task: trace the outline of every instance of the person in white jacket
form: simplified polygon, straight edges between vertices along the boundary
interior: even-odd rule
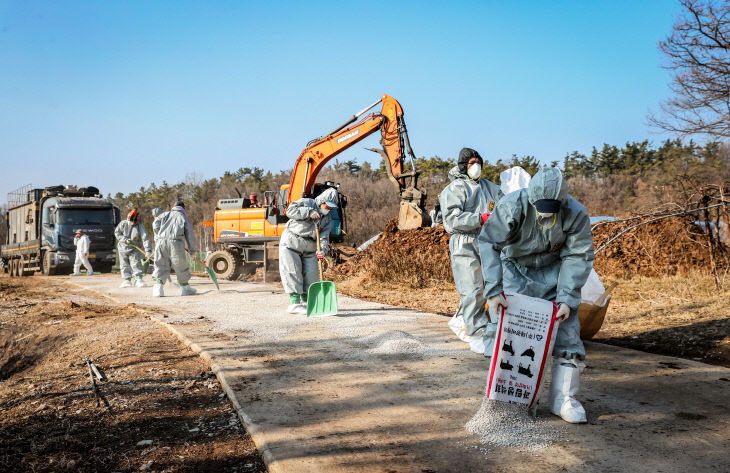
[[[81,274],[80,269],[82,264],[86,268],[88,275],[93,275],[94,273],[88,258],[90,247],[90,238],[84,233],[82,229],[78,229],[75,234],[74,243],[76,246],[76,253],[73,276],[80,276]]]

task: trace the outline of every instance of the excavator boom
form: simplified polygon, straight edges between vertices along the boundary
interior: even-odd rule
[[[424,208],[426,195],[417,188],[418,173],[415,169],[415,158],[411,149],[404,120],[402,106],[392,97],[384,94],[380,100],[354,115],[347,121],[327,135],[311,141],[300,154],[295,163],[289,186],[287,205],[296,199],[310,195],[317,176],[329,160],[380,129],[382,149],[371,150],[379,153],[385,160],[389,178],[398,188],[401,199],[399,215],[399,229],[415,228],[430,224],[430,220]],[[409,153],[414,170],[403,173],[406,156],[405,149]],[[380,113],[364,114],[380,103],[382,104]]]

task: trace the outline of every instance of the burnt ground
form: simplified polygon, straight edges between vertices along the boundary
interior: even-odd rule
[[[132,305],[121,306],[44,277],[12,279],[2,277],[0,281],[0,415],[0,471],[26,472],[109,472],[113,471],[188,472],[261,472],[266,468],[253,442],[240,423],[214,375],[202,360],[170,333],[147,317],[144,308]],[[106,373],[108,381],[98,382],[103,402],[97,407],[84,357],[89,358]]]

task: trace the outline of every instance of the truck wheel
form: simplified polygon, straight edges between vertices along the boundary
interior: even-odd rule
[[[15,272],[16,268],[15,263],[15,259],[11,259],[8,263],[9,271],[9,277],[15,277]]]
[[[224,250],[219,250],[210,254],[206,261],[206,265],[212,269],[218,278],[230,280],[235,280],[240,273],[241,267],[241,262],[239,257],[228,251]]]
[[[56,274],[56,268],[52,268],[51,261],[52,256],[50,252],[46,251],[42,255],[41,260],[42,258],[42,274],[50,276]]]

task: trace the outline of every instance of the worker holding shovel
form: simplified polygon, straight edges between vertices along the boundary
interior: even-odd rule
[[[337,190],[333,188],[328,188],[314,199],[303,198],[291,203],[287,209],[286,214],[289,220],[281,237],[279,249],[279,267],[282,283],[290,301],[287,312],[297,314],[307,314],[307,294],[310,285],[320,280],[317,259],[323,259],[328,250],[332,222],[328,212],[337,207]],[[321,250],[317,251],[317,228],[319,228]]]
[[[196,240],[192,225],[185,214],[185,204],[181,201],[177,201],[170,210],[157,216],[153,223],[153,229],[155,237],[154,272],[155,284],[153,288],[153,297],[164,297],[163,283],[169,278],[171,268],[174,269],[178,283],[181,288],[181,296],[195,295],[196,290],[189,285],[190,275],[190,267],[186,255],[186,248],[192,251],[196,248]]]
[[[135,207],[127,214],[127,219],[119,223],[115,230],[115,236],[117,240],[117,246],[120,269],[123,281],[120,286],[122,288],[133,287],[132,278],[134,278],[134,286],[139,287],[145,287],[146,285],[143,280],[144,275],[143,264],[143,258],[150,258],[152,253],[152,245],[149,237],[144,227],[138,220],[138,212]],[[144,248],[144,255],[138,248]]]

